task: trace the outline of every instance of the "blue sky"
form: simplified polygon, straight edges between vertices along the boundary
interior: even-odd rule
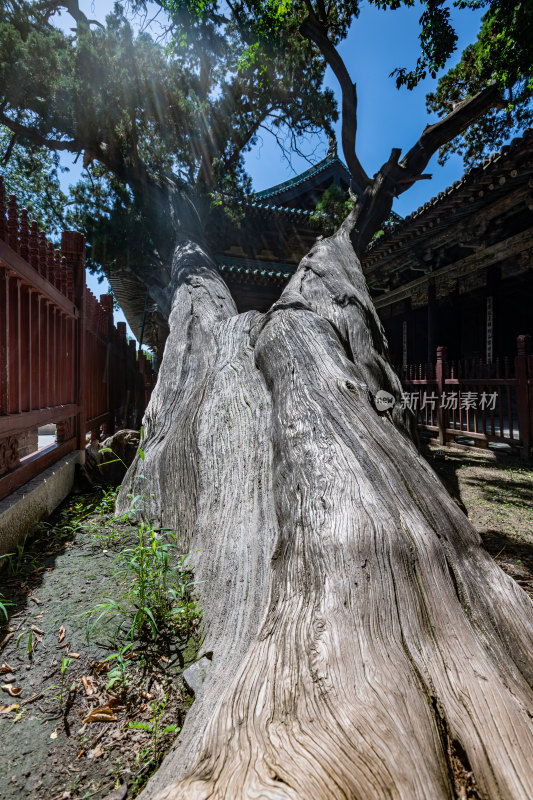
[[[422,7],[404,8],[393,11],[382,11],[363,2],[360,15],[339,48],[358,90],[358,127],[357,144],[358,154],[368,174],[373,174],[389,156],[392,147],[400,147],[405,151],[415,143],[426,124],[432,121],[425,109],[425,95],[436,86],[437,81],[429,78],[412,92],[405,89],[398,91],[390,74],[396,66],[414,67],[419,50],[418,39],[418,21]],[[295,155],[290,166],[284,159],[272,136],[264,132],[259,142],[246,157],[246,165],[257,191],[279,183],[308,168],[310,162]],[[439,166],[435,155],[425,172],[433,173],[432,181],[420,181],[395,201],[394,210],[404,217],[462,176],[464,169],[461,160],[453,155],[443,167]],[[455,9],[452,18],[459,37],[456,53],[449,63],[449,67],[456,62],[465,46],[476,39],[481,13],[468,10],[460,11]],[[112,7],[110,0],[81,0],[80,5],[90,17],[103,19]],[[312,163],[319,161],[326,154],[327,144],[325,137],[317,137],[301,145]],[[64,175],[66,184],[77,181],[81,167],[69,165],[73,169]],[[325,84],[333,89],[340,105],[338,89],[333,74],[328,70]],[[100,284],[91,276],[88,281],[91,289],[97,294],[105,290],[106,282]],[[71,28],[71,20],[67,18],[64,26]],[[337,137],[340,142],[340,124],[337,124]],[[124,318],[116,314],[116,319]]]
[[[364,3],[359,16],[339,50],[350,72],[352,79],[357,82],[358,108],[357,148],[359,157],[368,174],[374,174],[389,156],[392,147],[401,147],[405,152],[415,143],[427,123],[433,121],[426,112],[425,95],[437,85],[437,80],[427,79],[415,90],[396,89],[394,79],[388,76],[398,66],[413,67],[419,50],[417,26],[420,13],[420,6],[389,11],[383,11]],[[263,135],[263,145],[258,145],[246,158],[247,167],[254,181],[254,188],[259,191],[284,180],[308,168],[309,164],[296,156],[293,160],[293,169],[283,160],[272,136]],[[404,217],[459,178],[464,171],[461,159],[453,156],[445,166],[439,166],[435,155],[426,171],[433,174],[432,181],[420,181],[395,201],[394,210]],[[464,47],[476,38],[481,16],[479,12],[454,10],[453,19],[459,38],[457,51],[449,65],[456,63]],[[325,84],[334,91],[340,107],[340,97],[334,74],[328,69]],[[315,160],[325,155],[327,143],[323,138],[323,145],[315,152]],[[309,143],[308,152],[312,153],[317,141]],[[340,121],[336,127],[337,138],[340,143]]]

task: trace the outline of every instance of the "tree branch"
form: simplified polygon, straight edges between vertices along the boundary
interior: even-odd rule
[[[103,30],[105,30],[105,26],[101,24],[98,20],[88,19],[86,15],[80,9],[78,0],[66,0],[61,4],[73,18],[77,24],[81,23],[89,26],[93,24],[99,27]]]
[[[10,138],[10,140],[2,161],[2,165],[6,167],[10,159],[13,149],[18,139],[18,135],[14,133]]]
[[[83,146],[80,141],[75,139],[66,141],[62,140],[53,140],[43,136],[33,129],[26,126],[11,118],[4,113],[0,111],[0,123],[6,126],[15,134],[22,136],[38,146],[43,146],[53,150],[60,150],[78,153],[83,150]]]
[[[356,85],[352,82],[347,69],[338,52],[328,38],[323,28],[315,21],[308,16],[300,26],[301,34],[316,45],[333,71],[339,83],[342,94],[342,147],[347,166],[355,182],[362,191],[367,187],[371,185],[371,181],[364,170],[356,154],[357,106],[357,100]]]
[[[504,107],[504,103],[499,88],[494,84],[482,90],[472,97],[458,103],[448,115],[432,125],[428,125],[417,142],[399,163],[400,173],[397,180],[399,193],[406,191],[419,177],[427,165],[431,157],[438,149],[461,133],[478,118],[494,107]]]
[[[11,118],[4,113],[0,112],[0,123],[5,125],[14,133],[26,138],[35,145],[58,151],[66,151],[78,154],[84,153],[85,160],[89,161],[96,159],[113,172],[121,180],[130,185],[133,191],[137,189],[144,190],[155,190],[159,192],[164,188],[162,182],[152,175],[145,164],[139,160],[134,165],[128,164],[117,145],[109,145],[105,143],[96,144],[78,139],[68,140],[60,140],[50,139],[40,134],[36,131]]]

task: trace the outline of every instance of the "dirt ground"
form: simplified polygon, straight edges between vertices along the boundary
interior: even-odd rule
[[[119,666],[117,658],[105,661],[118,650],[113,643],[114,623],[101,620],[87,639],[88,611],[121,590],[115,567],[121,538],[109,535],[110,500],[101,495],[71,497],[11,561],[11,575],[6,567],[0,574],[0,590],[9,604],[9,623],[0,629],[0,792],[2,800],[26,797],[35,800],[66,800],[86,798],[121,800],[135,797],[170,746],[193,699],[181,677],[186,666],[196,659],[199,632],[178,635],[175,631],[160,636],[156,645],[136,644],[133,657],[124,662],[126,681],[112,682]],[[424,453],[453,494],[462,500],[486,547],[498,564],[533,597],[533,469],[511,454],[440,448],[433,443],[423,445]]]
[[[485,547],[501,568],[517,581],[533,599],[533,466],[522,460],[513,452],[468,450],[448,447],[442,448],[432,441],[423,445],[423,452],[452,494],[460,499],[468,511],[469,519],[480,534]]]
[[[25,797],[34,800],[69,800],[73,798],[105,798],[116,789],[120,800],[127,786],[129,798],[138,793],[175,738],[193,698],[181,679],[182,672],[195,658],[197,635],[163,631],[155,644],[138,642],[123,655],[124,680],[118,656],[106,661],[121,648],[113,642],[117,622],[101,619],[88,638],[87,629],[97,618],[86,614],[98,604],[121,594],[121,583],[115,573],[119,546],[116,535],[108,536],[110,513],[93,513],[80,521],[80,512],[101,501],[101,495],[72,497],[11,561],[11,575],[6,567],[0,574],[0,588],[9,613],[9,623],[0,633],[0,789],[1,800]]]

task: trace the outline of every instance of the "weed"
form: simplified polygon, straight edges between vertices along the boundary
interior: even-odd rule
[[[72,660],[68,656],[63,656],[60,670],[61,676],[60,692],[59,699],[60,707],[62,707],[66,672]]]
[[[151,735],[151,741],[149,745],[141,751],[136,762],[144,761],[143,768],[150,764],[156,766],[161,757],[159,746],[161,737],[168,733],[175,732],[179,732],[180,728],[173,723],[162,728],[161,722],[164,711],[168,702],[169,693],[160,702],[154,701],[151,705],[152,718],[148,721],[132,721],[128,724],[130,729],[143,730]]]
[[[120,618],[115,634],[115,641],[123,636],[132,643],[136,637],[156,639],[161,628],[178,624],[181,629],[188,629],[199,613],[190,596],[192,583],[186,562],[187,556],[171,558],[171,551],[176,547],[175,537],[171,532],[154,528],[152,524],[142,523],[137,530],[136,546],[126,548],[118,555],[116,572],[126,590],[117,599],[107,598],[88,613],[95,619],[88,629],[89,635],[102,618]],[[124,624],[127,629],[124,635]]]
[[[5,617],[7,621],[8,619],[7,605],[8,606],[12,604],[6,600],[5,600],[4,596],[1,592],[0,595],[0,611]]]
[[[81,776],[82,775],[78,774],[73,777],[68,785],[69,794],[73,793],[77,793],[79,787],[81,782]]]
[[[61,683],[48,687],[45,691],[47,692],[55,690],[59,690],[59,693],[52,698],[58,700],[61,709],[63,705],[64,692],[65,688],[65,676],[69,666],[73,660],[68,657],[63,655],[62,659],[60,671],[61,677]]]
[[[128,663],[133,655],[132,648],[132,643],[130,642],[123,647],[117,652],[105,659],[106,662],[114,661],[115,663],[113,667],[107,675],[108,681],[105,689],[109,690],[116,686],[121,688],[125,688],[130,685],[131,681],[128,671]]]
[[[100,502],[95,508],[95,512],[103,516],[111,514],[114,510],[115,505],[119,489],[118,487],[107,490],[102,490],[103,496]]]
[[[6,554],[0,557],[0,559],[7,559],[8,565],[8,573],[12,576],[17,575],[22,571],[26,561],[28,561],[27,554],[25,554],[25,549],[28,536],[27,532],[22,542],[16,546],[16,552]],[[36,560],[30,558],[30,562]]]

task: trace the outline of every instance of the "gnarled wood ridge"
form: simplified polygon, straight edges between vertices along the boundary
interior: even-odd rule
[[[317,242],[269,313],[238,314],[229,292],[199,238],[182,236],[172,263],[170,329],[158,381],[145,417],[145,461],[131,465],[118,504],[126,508],[130,492],[145,494],[145,514],[163,526],[176,529],[183,552],[192,552],[205,633],[202,652],[210,654],[211,669],[190,711],[181,738],[141,796],[151,800],[342,800],[486,798],[527,799],[533,797],[533,607],[527,595],[493,563],[472,526],[419,453],[410,435],[411,421],[398,405],[386,412],[377,411],[373,398],[380,388],[400,399],[400,385],[389,364],[383,336],[357,258],[379,221],[386,217],[403,168],[412,184],[439,143],[433,127],[423,134],[435,138],[398,163],[398,151],[367,186],[355,209],[334,237]]]

